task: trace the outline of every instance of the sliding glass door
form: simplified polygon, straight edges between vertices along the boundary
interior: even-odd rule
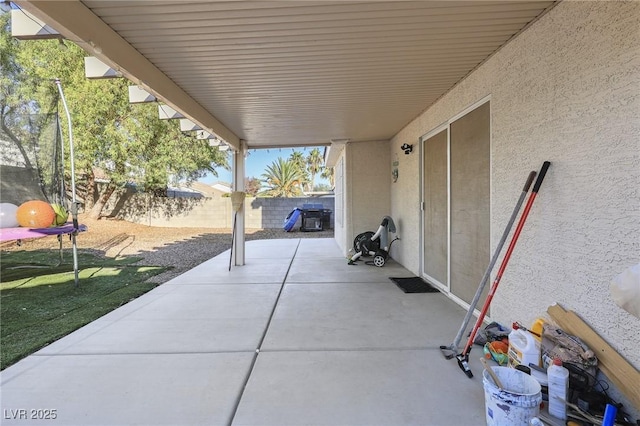
[[[423,218],[422,269],[424,278],[450,291],[452,295],[467,303],[471,301],[487,266],[490,255],[490,103],[486,102],[451,120],[422,139],[423,167]]]
[[[423,245],[423,269],[428,280],[442,287],[448,287],[448,223],[449,219],[448,202],[448,129],[444,129],[423,141],[423,155],[424,172],[423,185],[423,228],[424,232]]]

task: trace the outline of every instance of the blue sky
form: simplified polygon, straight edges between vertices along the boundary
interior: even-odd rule
[[[246,159],[246,176],[260,179],[266,168],[280,157],[286,160],[295,151],[300,151],[306,157],[314,147],[305,148],[282,148],[260,149],[249,149],[249,155]],[[218,177],[208,175],[207,177],[200,179],[201,182],[211,184],[218,181],[222,181],[230,183],[232,180],[231,172],[223,169],[218,169]],[[323,183],[328,184],[327,180],[318,175],[315,178],[315,184]],[[232,165],[231,156],[229,152],[229,164]],[[324,147],[318,147],[323,154],[324,152]]]

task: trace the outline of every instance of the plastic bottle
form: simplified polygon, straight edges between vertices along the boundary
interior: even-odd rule
[[[563,420],[567,420],[567,411],[565,402],[567,398],[569,383],[569,371],[564,367],[563,367],[560,359],[556,358],[548,368],[547,372],[548,378],[548,391],[549,395],[548,408],[549,414],[555,417]],[[556,398],[561,397],[564,401]]]
[[[546,322],[544,318],[537,318],[532,325],[531,330],[532,334],[533,332],[536,339],[537,340],[541,342],[544,329],[545,322]]]
[[[532,364],[539,367],[540,361],[540,342],[536,340],[534,336],[527,331],[518,329],[512,331],[509,335],[509,344],[508,357],[509,366],[513,368],[521,364],[527,367]]]
[[[604,414],[602,426],[614,426],[615,424],[616,417],[617,413],[617,409],[614,405],[608,404],[606,404],[606,406]]]

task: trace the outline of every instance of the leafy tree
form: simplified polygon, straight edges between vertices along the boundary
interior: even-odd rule
[[[283,159],[279,158],[266,168],[265,173],[262,173],[263,181],[267,189],[259,193],[259,195],[273,197],[293,197],[303,195],[302,186],[302,182],[304,178],[300,170],[295,163]]]
[[[262,185],[261,181],[257,178],[253,177],[246,177],[245,180],[245,191],[248,195],[253,197],[257,196],[262,186]]]
[[[227,156],[204,141],[180,132],[178,123],[174,120],[160,120],[157,115],[157,106],[153,104],[130,105],[128,101],[128,82],[124,79],[87,80],[84,75],[84,51],[72,43],[66,42],[66,49],[62,49],[57,41],[30,41],[16,42],[7,37],[6,24],[2,28],[1,47],[10,42],[9,49],[1,49],[2,78],[5,79],[5,63],[11,72],[12,61],[5,59],[5,53],[14,61],[18,71],[6,74],[19,96],[3,97],[14,109],[18,104],[15,98],[30,99],[29,105],[45,109],[46,99],[51,99],[57,89],[51,81],[55,78],[60,78],[72,117],[77,170],[83,172],[88,182],[85,200],[95,200],[90,216],[99,217],[104,206],[118,188],[131,183],[146,191],[163,192],[170,180],[190,182],[204,176],[207,171],[217,176],[216,167],[228,167]],[[108,182],[98,195],[95,180],[96,167],[108,174]]]
[[[324,163],[324,159],[318,148],[313,148],[306,159],[307,163],[307,169],[310,175],[310,188],[314,188],[315,176],[321,172]]]
[[[25,130],[31,127],[29,122],[29,104],[24,95],[23,85],[25,84],[25,76],[20,65],[16,59],[19,49],[19,42],[12,37],[9,26],[10,22],[10,13],[0,10],[0,128],[15,144],[23,158],[25,167],[29,168],[33,167],[21,141],[25,139],[26,134],[20,134],[21,129]]]

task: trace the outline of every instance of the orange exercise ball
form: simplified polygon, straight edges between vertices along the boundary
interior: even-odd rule
[[[54,210],[50,204],[44,201],[38,200],[31,200],[20,205],[16,213],[16,217],[20,226],[32,228],[41,228],[50,227],[54,222],[55,218],[55,214]]]

